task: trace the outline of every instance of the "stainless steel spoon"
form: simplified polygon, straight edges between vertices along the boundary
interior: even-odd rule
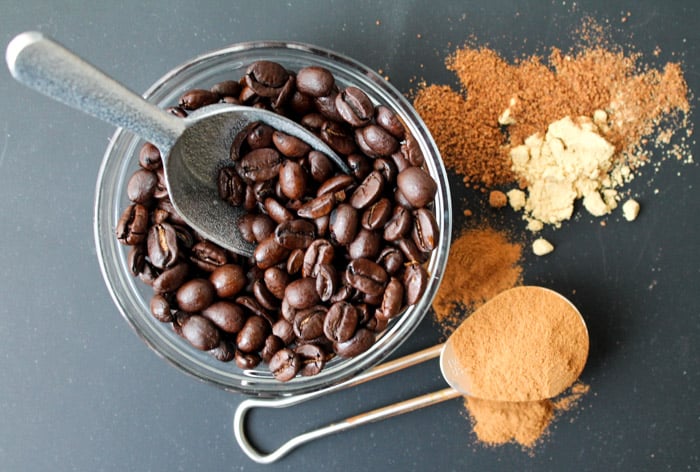
[[[16,80],[56,100],[116,126],[125,128],[157,146],[162,155],[167,186],[172,204],[191,227],[212,241],[232,251],[247,256],[252,256],[254,246],[243,239],[238,229],[237,221],[244,213],[244,209],[231,207],[220,199],[216,183],[218,170],[229,159],[230,147],[236,134],[252,122],[263,122],[278,130],[303,140],[314,149],[324,153],[345,173],[349,172],[348,167],[330,147],[297,123],[271,112],[255,108],[225,104],[216,104],[197,110],[184,119],[176,117],[150,103],[57,43],[38,32],[25,32],[15,37],[7,46],[6,59],[9,70]]]
[[[299,446],[315,439],[413,411],[461,396],[476,396],[473,392],[482,390],[473,381],[482,374],[489,374],[489,366],[483,363],[479,366],[470,366],[470,372],[465,370],[459,354],[460,347],[454,332],[446,342],[380,365],[344,382],[321,390],[300,395],[275,399],[253,398],[242,401],[235,411],[233,423],[234,435],[239,445],[246,455],[256,462],[266,464],[275,462]],[[424,362],[440,355],[440,367],[442,375],[450,387],[350,417],[335,423],[293,437],[277,449],[268,453],[261,452],[252,443],[246,434],[246,418],[249,411],[256,408],[283,408],[292,406],[378,378]],[[524,286],[507,290],[496,296],[473,313],[458,329],[465,329],[467,337],[471,335],[471,326],[477,322],[484,322],[483,318],[493,315],[493,307],[497,301],[504,302],[515,315],[518,308],[506,302],[515,299],[516,294],[538,295],[539,299],[561,304],[562,316],[575,326],[580,323],[577,342],[565,344],[560,360],[562,364],[570,363],[563,371],[565,375],[557,376],[557,380],[551,383],[547,398],[556,396],[573,384],[582,372],[587,358],[589,341],[585,321],[575,306],[559,293],[542,287]],[[542,396],[522,396],[516,393],[504,398],[484,398],[499,401],[528,401],[545,400]],[[531,380],[518,378],[519,366],[515,364],[498,373],[527,384]],[[495,328],[488,343],[495,345],[504,340],[505,329]],[[513,358],[526,359],[528,352],[519,353],[511,352]],[[540,377],[547,377],[550,373],[543,370]],[[537,342],[548,342],[544,338]]]

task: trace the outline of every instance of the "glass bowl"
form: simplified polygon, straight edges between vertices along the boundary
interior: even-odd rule
[[[117,129],[104,156],[97,179],[94,221],[94,233],[100,267],[109,292],[122,315],[144,341],[159,355],[179,368],[197,378],[240,393],[258,396],[285,396],[318,390],[344,381],[382,361],[410,336],[429,310],[446,266],[451,235],[451,203],[447,176],[436,145],[422,120],[402,94],[375,72],[353,60],[330,51],[310,45],[286,42],[249,42],[237,44],[199,56],[164,75],[143,95],[147,100],[163,108],[176,105],[181,94],[192,88],[209,88],[215,83],[229,79],[238,80],[250,63],[259,60],[275,61],[294,71],[309,65],[317,65],[330,69],[340,87],[353,85],[363,89],[375,102],[385,104],[395,111],[415,138],[426,159],[425,166],[438,185],[434,208],[441,237],[426,266],[430,277],[427,288],[421,300],[391,322],[369,350],[354,358],[333,358],[317,376],[295,378],[287,382],[276,381],[265,365],[249,370],[241,370],[233,362],[224,363],[215,359],[208,353],[196,350],[174,332],[170,324],[157,321],[151,314],[149,307],[152,290],[131,274],[127,262],[127,249],[118,242],[115,236],[115,229],[120,216],[129,203],[126,194],[126,183],[138,166],[138,153],[144,141],[126,130]]]

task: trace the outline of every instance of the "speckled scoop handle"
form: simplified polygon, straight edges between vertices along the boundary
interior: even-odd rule
[[[56,100],[116,126],[125,128],[156,145],[163,152],[167,152],[185,129],[185,124],[177,118],[158,108],[51,39],[38,32],[26,32],[17,36],[9,43],[6,53],[6,59],[9,70],[16,80]]]

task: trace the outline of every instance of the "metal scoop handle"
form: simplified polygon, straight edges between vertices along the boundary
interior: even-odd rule
[[[286,408],[390,374],[421,363],[439,356],[444,345],[440,344],[383,364],[367,371],[347,381],[325,389],[305,394],[277,399],[265,399],[251,398],[240,403],[235,412],[233,423],[234,434],[237,442],[246,455],[257,463],[268,464],[275,462],[299,446],[316,439],[363,425],[403,414],[461,396],[462,395],[451,387],[353,416],[332,424],[293,437],[277,449],[269,453],[263,453],[252,444],[246,433],[246,417],[248,412],[255,408]]]
[[[8,45],[6,52],[6,61],[11,74],[17,81],[58,101],[118,127],[122,127],[151,142],[161,149],[169,149],[186,128],[183,121],[158,108],[53,40],[38,32],[30,31],[18,35]]]

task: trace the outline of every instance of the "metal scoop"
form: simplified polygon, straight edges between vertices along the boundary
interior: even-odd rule
[[[212,241],[230,250],[245,256],[251,256],[255,247],[242,238],[237,223],[245,210],[227,204],[219,197],[217,185],[217,172],[229,159],[230,147],[236,135],[250,123],[263,122],[280,131],[298,138],[329,157],[344,173],[349,173],[347,166],[329,146],[300,125],[275,113],[251,107],[222,104],[211,105],[195,111],[183,119],[170,114],[145,100],[54,41],[37,32],[25,32],[15,37],[7,46],[6,59],[10,72],[16,80],[58,101],[119,127],[123,127],[157,146],[162,155],[167,188],[174,207],[192,228]]]
[[[562,315],[575,324],[581,322],[578,342],[568,343],[568,352],[562,352],[561,362],[566,363],[573,359],[573,363],[563,370],[567,375],[557,376],[557,381],[553,382],[546,397],[514,395],[497,398],[484,398],[473,393],[484,390],[473,381],[486,371],[478,372],[479,368],[488,370],[488,366],[472,366],[471,371],[465,370],[459,354],[460,347],[454,334],[446,342],[380,365],[344,382],[325,389],[305,394],[277,399],[263,399],[253,398],[242,401],[236,409],[233,422],[235,436],[239,445],[249,458],[259,463],[273,463],[300,445],[325,436],[406,413],[461,396],[476,396],[485,400],[506,401],[534,401],[557,396],[573,384],[582,372],[588,353],[588,334],[584,320],[575,306],[559,293],[542,287],[526,286],[506,290],[474,312],[458,329],[467,329],[465,335],[469,336],[470,325],[484,316],[493,314],[491,309],[498,298],[508,306],[513,306],[507,303],[519,291],[526,291],[533,295],[538,291],[541,298],[553,302],[566,302]],[[256,408],[283,408],[295,405],[381,377],[424,362],[439,356],[441,373],[451,387],[357,415],[294,437],[275,450],[269,453],[260,452],[249,440],[246,433],[246,416],[249,410]],[[504,332],[495,329],[489,341],[495,344],[502,340]],[[519,370],[516,363],[510,371],[498,373],[507,376],[517,376]],[[525,351],[522,356],[512,351],[511,356],[517,359],[526,359]],[[542,368],[541,377],[546,378],[551,374]],[[526,383],[531,381],[514,377]]]

